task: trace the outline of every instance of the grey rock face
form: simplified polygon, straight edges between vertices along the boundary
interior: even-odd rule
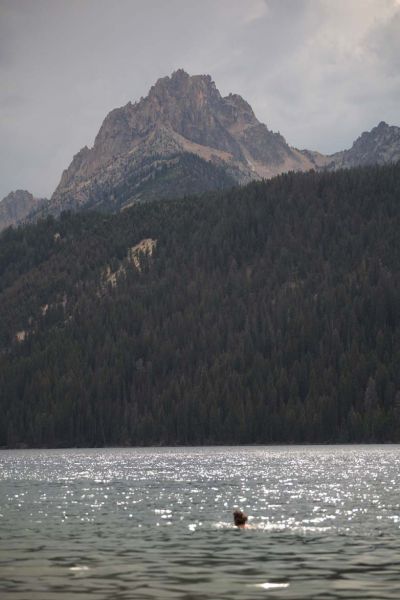
[[[32,194],[25,190],[17,190],[7,195],[4,199],[0,201],[0,231],[11,225],[16,225],[25,219],[36,209],[40,206],[43,201],[40,199],[34,198]]]
[[[97,135],[92,148],[85,147],[76,155],[61,177],[61,181],[45,209],[46,213],[56,214],[66,209],[95,208],[116,211],[137,201],[174,197],[236,184],[244,184],[254,179],[268,178],[287,171],[303,171],[311,169],[334,169],[359,165],[390,162],[400,159],[400,129],[383,123],[358,139],[351,149],[328,156],[309,150],[299,150],[288,145],[282,135],[271,131],[257,119],[251,107],[241,96],[232,93],[223,98],[209,75],[189,76],[184,70],[178,70],[170,76],[159,79],[145,98],[111,111],[106,117]]]
[[[55,213],[67,208],[76,208],[93,205],[109,204],[116,190],[129,181],[130,189],[123,204],[146,198],[139,191],[150,176],[185,154],[193,154],[219,168],[223,168],[228,176],[236,183],[244,183],[290,170],[304,170],[314,167],[314,162],[310,158],[289,146],[281,135],[272,132],[257,120],[249,104],[236,93],[223,98],[209,75],[190,76],[182,70],[178,70],[169,77],[162,78],[151,88],[147,97],[134,104],[130,103],[109,113],[103,122],[92,149],[83,148],[74,158],[68,169],[64,172],[50,204]],[[175,184],[171,193],[180,194]]]
[[[356,166],[365,166],[375,164],[385,164],[400,161],[400,127],[394,126],[390,126],[386,123],[382,121],[369,132],[365,132],[355,141],[350,149],[342,151],[330,156],[331,161],[330,168],[348,168]]]

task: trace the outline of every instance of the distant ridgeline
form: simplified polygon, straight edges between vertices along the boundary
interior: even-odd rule
[[[73,446],[173,444],[400,441],[400,165],[332,172],[288,174],[240,188],[182,200],[138,204],[118,214],[69,213],[15,230],[6,230],[0,237],[0,446]]]

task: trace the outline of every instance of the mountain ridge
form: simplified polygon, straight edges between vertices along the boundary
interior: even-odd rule
[[[57,215],[65,210],[96,209],[108,212],[117,212],[136,202],[158,199],[168,199],[246,184],[253,180],[268,179],[283,172],[347,168],[360,165],[384,164],[400,160],[400,128],[383,122],[355,140],[351,148],[329,155],[290,146],[281,134],[272,131],[257,119],[250,104],[238,94],[221,95],[210,75],[190,75],[181,68],[170,76],[162,77],[151,87],[147,96],[110,111],[106,116],[97,134],[92,147],[84,146],[73,158],[69,166],[63,172],[59,183],[51,198],[19,214],[17,204],[12,211],[8,201],[0,204],[0,228],[52,214]]]
[[[7,227],[24,221],[25,219],[29,219],[30,215],[44,206],[46,199],[34,197],[29,191],[20,189],[11,192],[0,201],[0,231]]]
[[[96,187],[94,180],[104,189],[116,186],[128,173],[132,176],[138,168],[138,155],[165,161],[173,154],[195,153],[202,159],[224,168],[237,184],[244,184],[254,179],[268,178],[285,170],[304,170],[315,167],[315,162],[298,150],[290,147],[279,133],[273,133],[256,118],[251,107],[241,96],[234,94],[222,97],[209,75],[199,75],[191,76],[179,69],[169,77],[160,78],[150,89],[148,96],[133,104],[129,102],[124,106],[113,110],[106,116],[91,149],[84,147],[74,158],[69,168],[64,171],[60,182],[51,199],[52,205],[61,207],[68,197],[73,198],[77,206],[85,205],[95,193]],[[141,175],[138,171],[136,184],[139,188]],[[141,199],[133,188],[133,199]]]
[[[358,138],[350,149],[327,156],[317,151],[301,150],[289,145],[281,134],[272,131],[257,119],[250,104],[238,94],[221,95],[210,75],[190,75],[180,68],[171,75],[161,78],[151,87],[147,96],[134,103],[128,102],[125,106],[112,110],[105,118],[91,149],[84,147],[74,158],[69,168],[64,171],[59,185],[52,196],[51,203],[61,208],[68,197],[78,206],[84,206],[99,189],[112,192],[129,173],[130,180],[135,180],[129,199],[122,199],[122,206],[147,197],[140,192],[142,177],[138,155],[156,158],[155,164],[148,170],[155,172],[162,161],[168,161],[169,156],[188,153],[195,154],[201,159],[225,169],[227,175],[240,185],[259,179],[270,178],[283,172],[325,168],[334,169],[376,163],[382,164],[400,159],[400,129],[383,123]],[[180,191],[173,188],[170,194],[166,190],[165,197],[171,197]],[[205,182],[204,191],[210,188]]]
[[[400,161],[400,127],[388,125],[386,122],[382,121],[369,131],[363,132],[354,142],[351,148],[336,153],[330,156],[332,163],[328,165],[330,169],[349,168],[356,166],[366,166],[374,164],[385,164]]]

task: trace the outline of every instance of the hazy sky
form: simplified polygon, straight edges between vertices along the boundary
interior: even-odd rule
[[[83,146],[91,144],[108,110],[146,95],[151,85],[160,77],[182,67],[191,74],[206,73],[211,75],[222,94],[239,93],[252,105],[257,117],[275,131],[279,130],[291,145],[330,153],[348,147],[359,134],[383,120],[400,126],[400,0],[0,0],[0,199],[13,189],[27,189],[36,195],[51,195],[73,155]]]

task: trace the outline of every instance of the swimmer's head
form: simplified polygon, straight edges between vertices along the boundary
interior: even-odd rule
[[[234,525],[241,528],[244,528],[248,519],[247,515],[244,512],[239,510],[235,510],[233,513]]]

